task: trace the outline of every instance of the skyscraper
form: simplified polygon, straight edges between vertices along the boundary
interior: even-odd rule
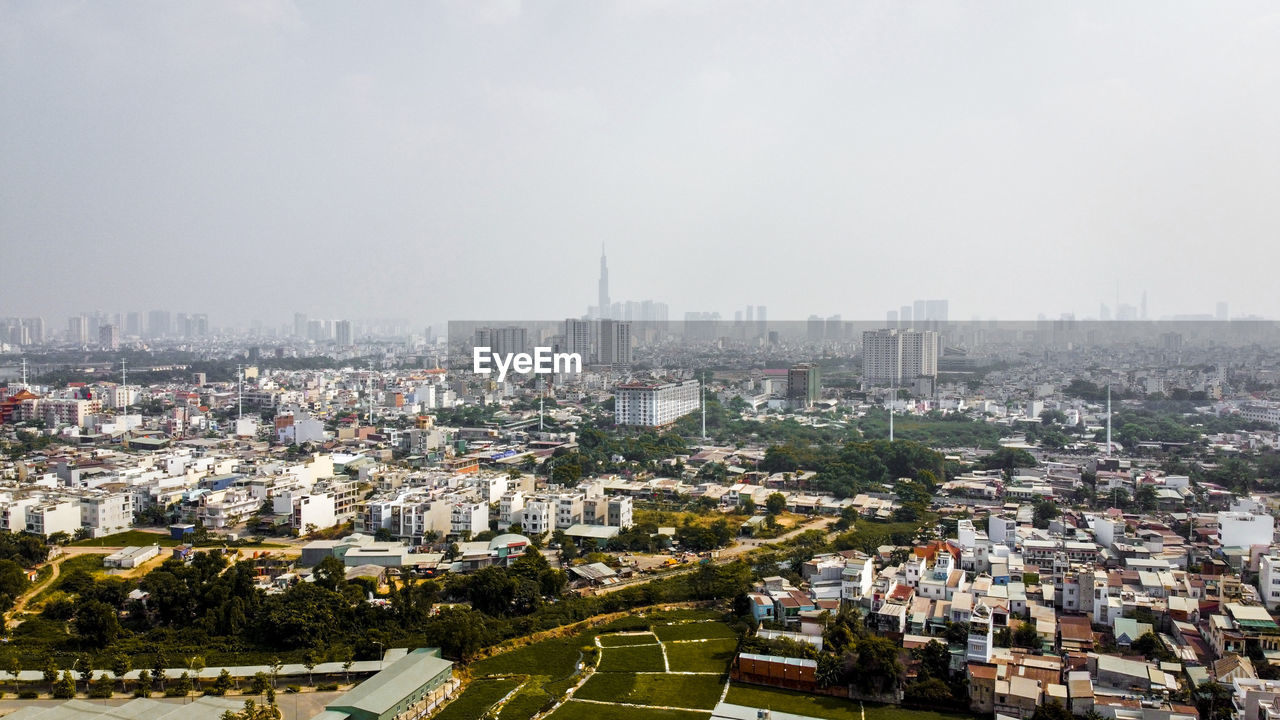
[[[630,365],[632,360],[631,323],[611,320],[600,320],[599,341],[599,363],[610,365]]]
[[[335,337],[337,345],[341,347],[347,347],[352,345],[352,324],[350,320],[338,320],[335,325]]]
[[[600,277],[598,283],[598,304],[597,311],[600,318],[609,318],[611,315],[611,307],[608,283],[608,271],[606,258],[603,245],[602,246],[602,254],[600,262]]]
[[[900,331],[896,329],[863,332],[863,382],[868,385],[897,385],[914,380],[918,377],[937,377],[938,335],[935,331]]]

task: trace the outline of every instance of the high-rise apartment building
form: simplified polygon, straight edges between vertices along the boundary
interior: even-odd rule
[[[603,365],[630,365],[632,361],[631,323],[605,319],[599,322],[599,350],[597,362]]]
[[[341,347],[348,347],[353,344],[352,329],[352,323],[348,320],[339,320],[335,325],[335,336],[336,344]]]
[[[899,385],[919,377],[936,377],[938,364],[938,334],[934,331],[902,331],[892,328],[863,332],[863,381],[869,385]]]
[[[811,363],[802,363],[791,367],[788,372],[788,398],[793,406],[806,408],[811,406],[820,398],[821,392],[819,370],[818,365]]]
[[[489,347],[491,354],[502,356],[528,352],[526,328],[517,326],[496,328],[488,327],[477,328],[475,332],[475,347]]]
[[[69,343],[80,345],[88,344],[88,335],[87,318],[83,315],[76,315],[68,318],[68,326],[67,339]]]
[[[117,326],[110,324],[106,324],[99,327],[99,344],[103,350],[117,350],[119,347],[119,330]]]
[[[308,337],[309,325],[306,313],[295,313],[293,324],[293,337],[299,339],[305,339]]]
[[[148,337],[153,338],[162,338],[168,336],[171,330],[170,325],[170,312],[162,310],[153,310],[148,313]]]

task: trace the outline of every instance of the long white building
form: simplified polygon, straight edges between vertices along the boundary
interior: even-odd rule
[[[681,417],[698,409],[700,385],[697,379],[663,383],[628,383],[617,386],[615,397],[615,422],[620,425],[659,427],[671,424]]]

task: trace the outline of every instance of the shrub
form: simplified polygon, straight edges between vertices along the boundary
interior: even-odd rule
[[[296,684],[291,684],[286,687],[286,693],[297,693],[301,692],[301,687]]]
[[[339,687],[337,683],[325,683],[317,686],[317,691],[336,691]]]
[[[35,699],[39,697],[38,691],[31,689],[24,689],[18,692],[18,697],[21,699]]]

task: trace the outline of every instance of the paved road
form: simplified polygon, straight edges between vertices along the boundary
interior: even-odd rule
[[[30,599],[56,581],[60,574],[60,564],[71,557],[89,554],[99,554],[110,555],[123,548],[101,547],[64,547],[60,555],[44,564],[52,567],[52,572],[48,578],[32,587],[22,596],[18,600],[5,618],[6,627],[12,628],[19,624],[18,616],[24,611]]]

